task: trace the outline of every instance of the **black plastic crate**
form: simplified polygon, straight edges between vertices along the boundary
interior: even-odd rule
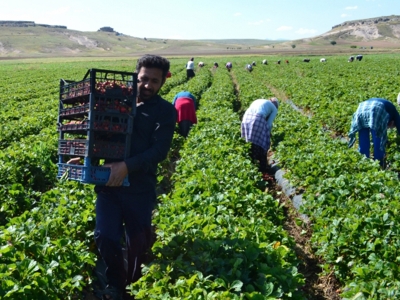
[[[60,109],[59,114],[61,117],[76,116],[80,115],[84,115],[88,114],[90,110],[90,106],[89,103],[84,103],[82,104],[79,103],[75,104],[63,105]]]
[[[89,141],[86,139],[76,139],[70,140],[66,139],[68,140],[59,140],[58,145],[58,154],[61,155],[82,156],[89,156]]]
[[[92,93],[102,96],[131,97],[136,97],[137,74],[132,72],[127,72],[99,69],[89,69],[81,81],[76,81],[60,79],[60,100],[66,102],[70,100],[74,101],[78,98],[86,96]]]
[[[99,139],[94,139],[92,142],[87,139],[73,139],[59,140],[58,147],[58,155],[80,156],[98,158],[123,159],[129,155],[128,151],[130,147],[126,147],[126,142],[116,141],[112,141],[114,140],[104,138],[103,140]]]
[[[129,114],[115,113],[98,113],[96,112],[91,114],[91,120],[83,118],[80,120],[69,119],[65,118],[62,123],[58,123],[58,130],[62,132],[81,133],[90,130],[101,132],[115,133],[132,134],[133,124],[133,116]]]
[[[74,132],[78,133],[89,130],[89,122],[86,118],[85,120],[71,120],[70,122],[62,124],[59,123],[58,125],[58,129],[59,131],[68,132]]]
[[[129,115],[113,114],[104,114],[100,113],[94,115],[93,126],[93,130],[98,131],[114,133],[124,133],[131,134],[133,125],[133,117]]]
[[[97,112],[107,112],[125,114],[132,114],[132,111],[136,105],[136,99],[126,98],[122,98],[114,96],[115,97],[109,96],[102,96],[96,95],[93,97],[94,105],[93,110]]]
[[[104,96],[94,95],[92,98],[93,103],[93,107],[92,111],[99,112],[106,112],[122,114],[131,114],[134,112],[136,103],[135,99],[126,97],[119,98],[121,97]],[[74,117],[82,115],[88,115],[91,110],[90,109],[89,94],[87,97],[83,97],[79,98],[81,100],[74,103],[60,103],[59,116],[64,119],[68,119],[68,117]]]
[[[60,80],[59,111],[57,124],[59,132],[58,155],[59,153],[58,178],[64,177],[69,179],[91,184],[105,184],[108,180],[110,172],[109,168],[98,166],[99,159],[112,159],[118,161],[129,157],[131,142],[131,135],[133,128],[133,122],[136,110],[137,74],[133,72],[126,72],[98,69],[89,69],[81,81]],[[65,164],[69,159],[75,157],[84,157],[85,165]],[[126,178],[123,185],[129,185]]]
[[[62,163],[58,163],[58,173],[57,178],[61,178],[78,181],[82,183],[92,184],[105,185],[109,179],[110,173],[110,168],[98,166],[90,166],[71,164]],[[122,185],[125,186],[130,186],[127,176]]]

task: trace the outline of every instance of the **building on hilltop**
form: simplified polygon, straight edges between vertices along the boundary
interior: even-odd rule
[[[101,27],[98,31],[109,32],[114,32],[114,29],[112,27],[106,26],[105,27]]]
[[[67,26],[59,25],[38,24],[32,21],[0,21],[0,26],[5,27],[36,27],[34,26],[53,28],[58,28],[67,29]]]

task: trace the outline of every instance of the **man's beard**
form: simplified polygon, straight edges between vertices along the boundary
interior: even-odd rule
[[[155,91],[147,90],[143,89],[139,89],[138,92],[138,97],[140,101],[144,101],[148,100],[152,98],[156,95],[157,95],[159,90]],[[141,90],[146,92],[147,91],[150,93],[141,93]]]

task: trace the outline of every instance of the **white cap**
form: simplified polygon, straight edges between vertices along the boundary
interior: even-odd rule
[[[276,97],[272,97],[271,99],[270,97],[270,101],[276,106],[277,109],[279,106],[279,102],[277,98]]]
[[[400,106],[400,92],[397,97],[397,102]]]

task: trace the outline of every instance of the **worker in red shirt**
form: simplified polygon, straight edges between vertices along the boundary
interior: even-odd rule
[[[174,98],[172,104],[174,105],[177,112],[177,121],[179,129],[179,134],[186,138],[188,135],[192,125],[197,123],[197,119],[196,114],[197,104],[196,99],[190,92],[186,91],[182,91],[177,94]]]

